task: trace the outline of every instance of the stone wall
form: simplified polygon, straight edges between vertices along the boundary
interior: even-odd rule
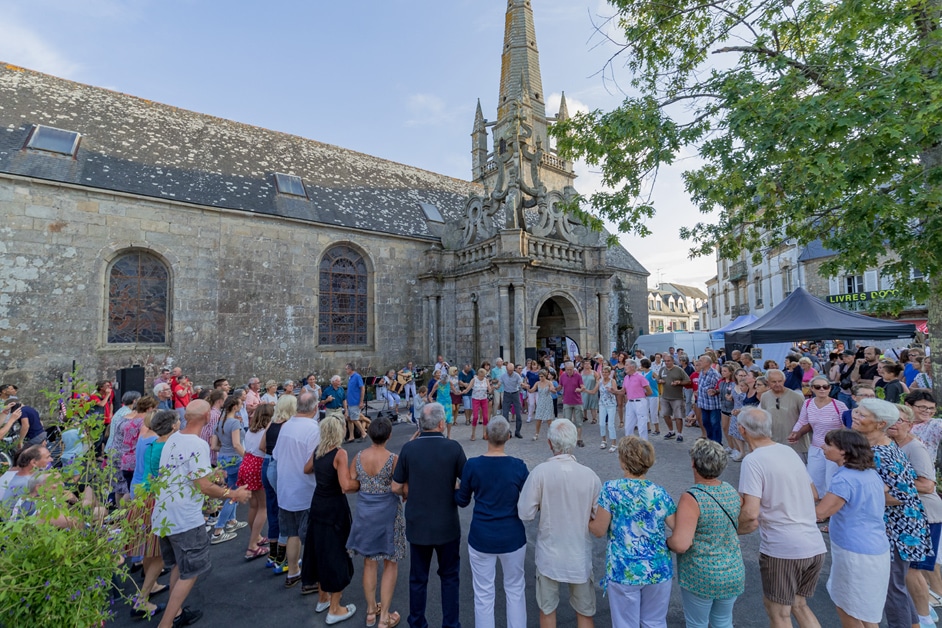
[[[69,370],[74,359],[87,379],[112,378],[116,369],[138,363],[146,367],[149,381],[163,364],[178,364],[200,384],[208,384],[219,375],[241,384],[253,375],[281,380],[315,370],[323,375],[341,371],[345,361],[357,361],[363,374],[378,374],[415,357],[425,335],[416,283],[429,242],[246,213],[123,195],[0,175],[0,304],[0,380],[18,383],[24,398],[38,403],[38,390],[52,385],[57,374]],[[106,338],[107,267],[112,258],[129,247],[149,250],[165,260],[172,275],[172,328],[166,345],[107,345]],[[335,242],[347,242],[363,251],[373,268],[371,301],[373,341],[369,347],[326,351],[317,348],[317,263],[324,249]]]

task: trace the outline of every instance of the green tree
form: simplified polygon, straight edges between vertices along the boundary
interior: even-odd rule
[[[632,93],[616,110],[578,115],[554,128],[560,150],[569,158],[581,158],[600,169],[607,189],[589,197],[587,212],[614,222],[620,230],[646,235],[644,220],[656,211],[647,194],[660,168],[694,152],[703,164],[684,173],[686,191],[707,219],[679,230],[692,243],[691,254],[737,257],[744,251],[756,256],[787,237],[804,244],[816,238],[841,254],[825,263],[824,273],[860,272],[886,251],[896,253],[880,267],[883,274],[892,276],[903,297],[928,301],[932,329],[942,330],[942,185],[942,82],[940,78],[940,0],[672,0],[609,0],[617,12],[607,26],[624,32],[625,42],[609,64],[624,61]],[[911,269],[923,273],[930,281],[909,281]]]

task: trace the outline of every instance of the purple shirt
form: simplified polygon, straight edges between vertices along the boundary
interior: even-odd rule
[[[582,401],[581,392],[577,392],[577,389],[583,387],[584,383],[582,377],[578,372],[574,372],[571,376],[567,374],[564,370],[559,377],[559,383],[563,390],[563,405],[582,405]]]
[[[627,399],[638,399],[645,398],[646,394],[644,388],[650,384],[647,379],[641,372],[636,372],[630,376],[626,375],[623,381],[623,386]]]

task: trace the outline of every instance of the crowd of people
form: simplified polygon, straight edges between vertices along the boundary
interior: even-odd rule
[[[745,590],[745,571],[738,536],[759,529],[761,584],[770,626],[817,625],[806,600],[813,595],[828,549],[821,533],[830,535],[831,570],[826,586],[844,626],[876,626],[885,615],[890,626],[934,625],[932,607],[942,604],[942,585],[935,559],[942,530],[942,501],[936,493],[936,456],[942,436],[927,359],[914,349],[890,361],[874,347],[834,352],[826,362],[810,348],[798,347],[781,368],[756,364],[749,353],[709,351],[693,358],[674,348],[650,357],[623,352],[555,362],[551,355],[519,366],[501,361],[457,368],[440,356],[428,385],[393,386],[403,371],[386,373],[376,393],[393,417],[367,415],[367,386],[352,363],[322,388],[313,374],[296,384],[251,378],[243,389],[222,378],[200,391],[178,369],[162,371],[149,395],[126,391],[112,413],[110,384],[100,381],[88,401],[109,427],[95,444],[76,426],[61,454],[62,475],[69,479],[76,459],[96,447],[111,476],[112,505],[144,493],[143,518],[148,523],[125,553],[145,579],[131,612],[136,617],[159,617],[162,628],[193,624],[202,614],[184,603],[196,580],[211,568],[210,547],[244,536],[246,562],[264,558],[288,588],[319,597],[315,607],[331,625],[353,617],[358,609],[342,600],[361,559],[366,625],[390,628],[404,619],[391,607],[400,563],[409,551],[409,626],[426,627],[426,596],[433,553],[441,581],[443,626],[458,626],[461,535],[459,508],[474,506],[467,537],[477,626],[495,626],[496,562],[501,562],[508,627],[527,626],[527,595],[534,595],[542,627],[554,626],[560,585],[565,582],[579,627],[593,626],[599,583],[608,599],[614,626],[665,626],[675,567],[687,626],[731,626],[734,603]],[[29,444],[32,421],[16,401],[16,388],[4,384],[0,432],[20,423],[24,446],[14,468],[0,480],[4,516],[27,516],[53,461],[45,442]],[[683,443],[685,427],[700,429],[689,449],[693,485],[677,499],[646,477],[656,461],[650,437],[662,433],[665,439]],[[598,424],[600,449],[616,454],[624,477],[605,481],[573,455],[585,442],[585,424]],[[544,437],[553,457],[533,468],[505,452],[505,444],[535,421],[533,440]],[[473,441],[480,423],[488,451],[469,460],[451,432],[463,413]],[[525,521],[537,519],[535,588],[527,586]],[[398,454],[386,448],[395,423],[412,421],[418,429]],[[605,575],[597,581],[592,572],[592,536],[607,538]],[[719,478],[730,461],[742,463],[738,490]],[[350,459],[343,444],[367,438],[371,444]],[[165,566],[172,568],[169,585],[156,582]],[[236,517],[238,503],[248,504],[246,521]],[[355,516],[350,510],[348,494],[356,494]],[[165,605],[150,599],[168,591]],[[77,495],[88,506],[95,495]],[[72,525],[67,516],[53,525]]]

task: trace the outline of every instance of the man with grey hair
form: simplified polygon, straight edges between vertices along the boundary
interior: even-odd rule
[[[523,381],[521,374],[517,372],[513,363],[509,362],[506,365],[506,372],[499,377],[500,388],[503,388],[503,400],[502,404],[504,415],[509,422],[512,415],[515,415],[515,431],[514,436],[517,438],[522,438],[521,432],[522,424],[522,404],[520,396],[521,388]]]
[[[320,441],[320,428],[316,418],[318,411],[318,401],[316,395],[310,392],[302,392],[298,399],[296,414],[282,425],[272,454],[278,469],[277,493],[279,510],[278,520],[281,534],[287,537],[286,558],[288,569],[285,582],[285,588],[291,588],[301,581],[299,562],[302,540],[306,535],[308,514],[316,483],[315,476],[304,472],[305,465],[312,457]]]
[[[817,620],[806,601],[814,592],[824,560],[826,549],[821,533],[816,524],[815,493],[812,481],[800,456],[788,446],[776,442],[772,439],[773,421],[771,414],[763,409],[749,406],[738,415],[738,431],[752,452],[743,459],[739,487],[743,500],[739,518],[739,534],[748,534],[758,528],[760,533],[759,560],[765,607],[772,627],[790,627],[792,614],[800,626],[819,626]]]
[[[340,376],[335,374],[331,377],[329,385],[322,392],[326,412],[325,416],[338,418],[339,420],[344,421],[344,402],[346,398],[345,392],[342,386],[342,380]]]
[[[561,417],[569,420],[577,427],[577,446],[585,446],[582,437],[582,428],[584,421],[584,413],[582,403],[582,393],[584,389],[584,382],[581,374],[575,371],[573,362],[567,361],[564,365],[564,370],[559,376],[559,384],[562,390],[563,411]]]
[[[565,419],[556,419],[548,427],[548,442],[553,456],[533,469],[524,485],[518,500],[518,516],[525,521],[533,520],[540,513],[539,530],[535,549],[536,575],[536,597],[540,612],[540,628],[553,628],[556,624],[556,610],[559,600],[559,583],[569,583],[570,602],[577,615],[577,628],[589,628],[595,624],[593,618],[596,611],[596,599],[592,573],[592,539],[588,530],[588,525],[601,488],[601,481],[593,470],[578,463],[572,453],[577,441],[577,429],[573,423]]]
[[[419,430],[410,442],[403,445],[393,475],[392,491],[405,499],[406,536],[410,546],[410,610],[408,622],[411,627],[427,627],[426,613],[427,591],[432,553],[436,554],[441,582],[442,627],[459,627],[460,520],[455,495],[456,484],[461,477],[467,459],[462,448],[456,441],[444,438],[445,422],[445,409],[440,403],[428,403],[422,409],[419,419]]]
[[[155,384],[153,391],[155,397],[158,401],[158,410],[174,410],[172,398],[172,392],[170,384],[165,382]],[[122,404],[124,401],[124,397],[122,397]]]
[[[795,424],[798,420],[802,407],[805,402],[804,396],[800,391],[792,390],[785,386],[786,376],[784,372],[778,369],[770,369],[766,376],[769,388],[760,398],[760,407],[768,412],[772,418],[770,439],[778,443],[790,446],[804,458],[806,459],[811,435],[805,434],[792,444],[788,439]]]

